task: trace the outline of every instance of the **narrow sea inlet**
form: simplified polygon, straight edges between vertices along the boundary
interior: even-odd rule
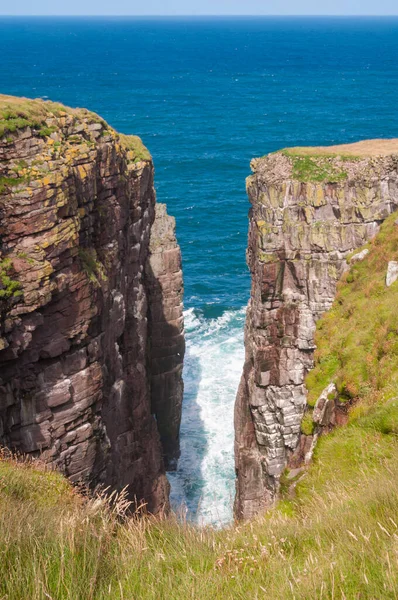
[[[245,315],[245,308],[226,311],[218,318],[207,319],[202,316],[196,316],[194,309],[187,310],[184,315],[185,319],[187,350],[184,371],[185,390],[183,415],[181,429],[181,457],[177,471],[168,475],[172,488],[171,502],[174,510],[186,512],[186,516],[201,525],[208,524],[223,525],[231,521],[235,489],[234,480],[234,438],[233,413],[235,398],[244,359],[243,330]]]
[[[30,97],[42,97],[96,111],[120,132],[140,135],[154,157],[158,201],[167,203],[170,213],[176,217],[178,239],[182,250],[185,285],[185,313],[187,336],[187,354],[185,368],[185,398],[181,437],[181,458],[177,472],[170,475],[173,506],[187,506],[188,517],[199,523],[226,523],[231,519],[234,490],[233,435],[233,405],[244,359],[243,334],[245,308],[250,294],[250,278],[245,261],[248,203],[245,190],[245,178],[250,172],[250,159],[284,147],[344,143],[370,138],[397,137],[396,100],[398,93],[398,18],[330,18],[150,19],[116,18],[0,18],[1,92]]]

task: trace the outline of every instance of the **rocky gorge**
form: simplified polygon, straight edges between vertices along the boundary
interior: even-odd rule
[[[246,358],[235,407],[235,461],[237,475],[235,513],[238,518],[250,518],[272,506],[278,498],[282,475],[287,467],[296,468],[310,459],[319,431],[332,427],[340,419],[338,393],[331,380],[316,402],[313,417],[316,435],[303,427],[303,417],[308,408],[307,397],[306,377],[314,365],[314,336],[318,319],[332,306],[338,281],[349,266],[349,261],[353,253],[376,235],[382,222],[398,208],[398,140],[373,140],[343,146],[287,149],[252,161],[253,174],[247,181],[248,195],[251,203],[248,250],[247,256],[252,278],[251,296],[247,312],[245,336]],[[364,259],[368,253],[366,249],[352,257],[353,261]],[[395,270],[389,262],[389,274]]]
[[[166,206],[157,204],[154,189],[154,169],[151,157],[138,137],[119,135],[93,112],[40,101],[0,95],[0,444],[20,453],[36,456],[61,470],[69,479],[119,490],[126,487],[130,499],[145,503],[152,513],[168,508],[169,485],[164,470],[173,468],[179,455],[179,431],[183,393],[182,370],[184,351],[181,256],[175,236],[175,220],[167,215]]]
[[[56,103],[0,95],[0,445],[24,455],[39,457],[73,481],[115,490],[127,489],[128,498],[156,513],[169,509],[169,485],[165,473],[177,467],[183,392],[184,333],[181,252],[175,236],[175,219],[167,214],[166,206],[156,202],[153,159],[138,137],[118,134],[100,116],[83,109],[71,109]],[[382,224],[398,207],[398,141],[375,140],[342,146],[286,149],[252,161],[253,174],[246,183],[251,205],[247,256],[252,282],[245,332],[246,357],[235,406],[236,518],[249,519],[271,507],[279,497],[284,471],[299,472],[311,459],[319,434],[347,421],[347,409],[332,377],[316,397],[308,388],[308,375],[314,367],[316,322],[332,307],[340,277],[355,263],[365,260],[370,249],[360,249],[377,235]],[[397,260],[389,260],[385,284],[390,287],[398,278]]]

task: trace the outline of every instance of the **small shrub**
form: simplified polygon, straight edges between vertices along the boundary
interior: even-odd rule
[[[82,262],[83,268],[87,274],[89,279],[94,285],[96,287],[100,287],[101,283],[107,280],[105,269],[101,262],[97,259],[97,255],[94,248],[87,248],[79,247],[79,256]]]

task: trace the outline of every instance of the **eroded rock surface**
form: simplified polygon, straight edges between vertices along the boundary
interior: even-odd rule
[[[299,450],[304,456],[311,448],[299,448],[301,422],[306,406],[305,376],[313,365],[315,323],[322,313],[330,308],[335,296],[337,282],[347,267],[347,256],[375,235],[381,222],[398,207],[398,142],[394,140],[377,140],[342,147],[287,150],[252,161],[253,174],[248,180],[248,192],[251,203],[248,250],[248,262],[252,277],[251,296],[247,313],[245,336],[246,358],[235,410],[237,491],[234,511],[238,517],[249,518],[270,506],[278,495],[280,477],[288,462]]]
[[[386,279],[386,286],[389,287],[398,280],[398,262],[396,261],[389,261],[387,270]]]
[[[20,452],[33,454],[60,468],[71,480],[84,480],[93,486],[100,483],[117,490],[127,486],[130,497],[145,501],[152,513],[168,507],[168,487],[162,455],[177,457],[182,395],[181,373],[183,356],[182,287],[179,249],[171,226],[166,239],[159,233],[151,156],[137,137],[119,135],[95,114],[54,104],[0,96],[0,390],[0,443]],[[171,438],[162,424],[172,415]],[[162,206],[161,221],[171,221]]]
[[[151,231],[150,248],[150,257],[147,263],[147,274],[149,285],[149,335],[151,350],[151,387],[152,409],[156,416],[158,428],[164,452],[164,456],[167,470],[175,470],[180,453],[179,436],[182,408],[183,388],[182,371],[185,348],[182,298],[183,294],[183,282],[181,264],[181,253],[175,237],[175,219],[167,214],[166,205],[157,203],[156,208],[156,217]]]

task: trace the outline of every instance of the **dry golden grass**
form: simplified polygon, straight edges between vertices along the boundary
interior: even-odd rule
[[[308,156],[316,155],[323,156],[328,156],[365,157],[385,156],[387,155],[398,154],[398,139],[380,139],[366,140],[349,144],[327,146],[305,147],[297,147],[287,148],[283,151],[295,155]]]
[[[220,600],[251,599],[296,600],[321,598],[363,600],[396,599],[398,595],[398,442],[395,434],[381,432],[377,418],[370,422],[361,420],[322,439],[316,452],[314,464],[298,487],[296,500],[285,502],[263,518],[217,531],[209,527],[201,529],[175,519],[128,516],[128,504],[123,495],[107,500],[103,494],[89,500],[81,498],[59,474],[40,469],[34,463],[21,465],[10,459],[0,461],[0,599],[5,600]]]

